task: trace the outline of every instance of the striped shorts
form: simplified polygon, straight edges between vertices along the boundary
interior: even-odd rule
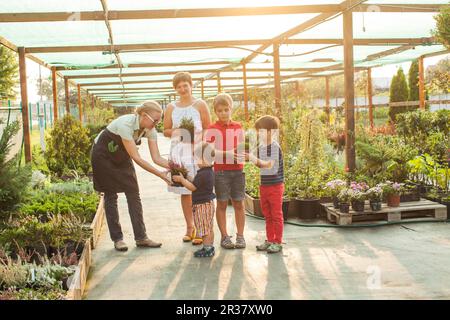
[[[200,204],[193,204],[193,214],[194,222],[197,232],[197,237],[203,237],[208,235],[212,232],[213,228],[213,221],[215,210],[215,205],[213,199],[209,202]]]

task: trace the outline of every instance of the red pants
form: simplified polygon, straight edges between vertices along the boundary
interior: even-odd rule
[[[284,188],[284,183],[273,185],[260,185],[260,203],[262,211],[266,221],[266,233],[268,242],[281,244],[283,235],[283,222],[284,224],[282,208]]]

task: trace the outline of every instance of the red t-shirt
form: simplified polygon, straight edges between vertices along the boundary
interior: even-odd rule
[[[209,144],[214,142],[216,150],[231,151],[236,149],[240,143],[242,143],[245,141],[244,136],[244,130],[239,122],[231,121],[227,124],[224,124],[218,121],[209,126],[206,135],[206,140]],[[216,159],[214,166],[214,171],[235,170],[243,170],[243,164],[238,164],[234,159],[223,157],[223,159]]]

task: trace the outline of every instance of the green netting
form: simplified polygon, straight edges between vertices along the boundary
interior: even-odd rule
[[[67,52],[34,54],[49,65],[70,67],[75,70],[61,71],[62,76],[90,75],[117,75],[120,69],[101,69],[118,63],[117,59],[109,50],[109,35],[104,21],[76,21],[80,11],[102,11],[101,1],[87,0],[69,1],[51,0],[39,1],[18,0],[0,2],[0,13],[65,12],[73,13],[67,22],[0,23],[0,36],[19,46],[32,47],[102,45],[108,49],[103,52]],[[205,41],[268,39],[276,36],[318,15],[309,13],[299,14],[234,17],[129,20],[111,20],[115,44],[156,44],[178,42],[196,42],[200,45]],[[152,81],[152,83],[126,84],[125,88],[164,88],[126,94],[127,99],[135,98],[140,101],[147,98],[162,99],[167,93],[173,93],[170,80],[175,72],[182,71],[206,71],[192,74],[197,85],[195,92],[199,92],[197,79],[210,76],[210,70],[222,69],[226,64],[191,66],[187,63],[198,62],[223,61],[233,65],[234,71],[221,72],[221,78],[233,77],[237,79],[221,79],[222,86],[242,87],[242,69],[239,62],[257,49],[259,45],[247,46],[235,46],[226,48],[165,50],[161,49],[120,51],[120,57],[125,66],[130,64],[163,63],[186,64],[181,66],[127,68],[123,69],[123,81]],[[399,38],[416,38],[430,37],[435,24],[433,12],[412,13],[408,12],[387,13],[378,11],[378,5],[400,9],[406,4],[448,4],[446,0],[435,1],[415,0],[371,0],[364,3],[372,5],[366,13],[357,12],[353,13],[354,37],[358,39]],[[320,69],[316,75],[327,76],[342,70],[319,71],[324,68],[337,66],[343,63],[343,46],[334,44],[305,44],[301,45],[281,45],[280,50],[280,68],[301,68],[301,70],[289,72],[282,71],[281,75],[289,80],[310,69]],[[343,0],[230,0],[223,2],[204,0],[170,0],[160,1],[138,0],[131,1],[108,0],[109,10],[142,10],[265,6],[339,4]],[[377,44],[354,47],[355,67],[371,67],[410,61],[422,55],[444,50],[442,45],[419,45],[412,49],[383,56],[376,56],[400,45]],[[264,54],[259,55],[247,66],[248,86],[259,85],[273,81],[273,66],[272,47],[268,47]],[[293,37],[295,39],[342,39],[342,16],[338,16]],[[124,99],[115,91],[98,91],[98,89],[122,89],[119,77],[73,79],[78,84],[100,84],[84,87],[100,92],[103,99]],[[217,81],[213,79],[204,82],[206,93],[211,95],[216,93]],[[168,74],[151,76],[138,73],[168,72]],[[128,78],[128,73],[139,74]],[[251,79],[254,77],[266,77],[266,79]]]

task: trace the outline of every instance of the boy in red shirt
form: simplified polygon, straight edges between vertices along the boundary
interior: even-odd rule
[[[216,156],[216,160],[214,165],[215,177],[215,191],[217,198],[216,218],[221,235],[221,247],[228,249],[242,249],[246,247],[246,243],[244,238],[245,214],[244,210],[245,186],[245,177],[243,171],[243,164],[237,163],[233,156],[239,144],[244,143],[244,132],[240,123],[231,120],[231,116],[233,101],[230,95],[223,93],[216,96],[214,100],[214,110],[218,120],[213,124],[209,126],[206,136],[206,141],[215,144]],[[226,209],[230,198],[234,207],[237,232],[236,242],[234,244],[227,232]]]

